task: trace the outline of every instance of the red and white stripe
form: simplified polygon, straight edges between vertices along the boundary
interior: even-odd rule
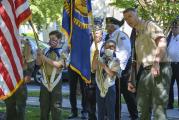
[[[21,45],[21,43],[19,37],[19,28],[20,24],[26,20],[31,16],[31,12],[28,5],[27,0],[2,0],[0,3],[0,99],[4,99],[11,95],[15,90],[17,87],[21,82],[23,78],[22,58]]]

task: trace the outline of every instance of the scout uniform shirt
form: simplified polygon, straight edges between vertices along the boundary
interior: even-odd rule
[[[45,67],[45,71],[43,68],[43,75],[44,79],[42,81],[43,85],[50,91],[52,91],[55,86],[57,85],[61,78],[62,74],[62,68],[58,69],[51,65],[45,62],[44,65]],[[51,60],[58,61],[64,65],[65,63],[64,64],[64,59],[66,59],[67,55],[63,48],[61,47],[57,48],[51,48],[48,50],[46,50],[45,55],[47,57],[51,59]]]
[[[112,77],[107,74],[101,67],[97,65],[96,74],[96,82],[98,87],[100,91],[100,95],[101,97],[105,97],[107,92],[108,92],[108,88],[114,85],[115,85],[115,80],[117,75],[116,75]],[[115,72],[118,73],[120,72],[120,63],[118,59],[114,57],[110,60],[106,63],[108,64],[106,64],[104,58],[102,57],[97,58],[99,59],[99,61],[105,64],[110,68],[108,69],[110,69]]]
[[[141,25],[139,29],[137,29],[137,33],[135,45],[136,47],[137,61],[139,62],[138,64],[142,63],[144,68],[145,67],[152,65],[155,59],[157,45],[157,41],[154,41],[159,37],[165,37],[163,33],[162,29],[159,28],[156,24],[151,21],[144,21]],[[162,62],[166,62],[168,61],[166,56],[160,61]]]
[[[33,57],[31,50],[32,52],[32,48],[30,42],[26,40],[25,39],[22,45],[22,49],[23,61],[23,66],[24,76],[27,75],[31,76],[31,72],[32,73],[35,62],[33,61],[35,61],[34,56]]]

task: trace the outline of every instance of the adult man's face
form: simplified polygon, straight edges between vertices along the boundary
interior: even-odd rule
[[[133,28],[135,28],[137,25],[138,21],[138,17],[136,12],[132,11],[127,11],[129,12],[126,12],[122,15],[124,15],[124,19],[128,24],[130,26]]]
[[[112,24],[106,24],[106,27],[107,33],[112,34],[115,30],[114,25]]]
[[[97,43],[101,41],[102,37],[102,30],[97,30],[96,32],[95,30],[95,35],[96,41]]]

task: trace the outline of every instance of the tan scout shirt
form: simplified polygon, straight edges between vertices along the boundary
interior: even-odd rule
[[[31,52],[31,48],[32,50],[30,43],[27,41],[26,40],[23,44],[22,48],[23,62],[23,70],[26,70],[30,68],[31,69],[32,69],[34,64],[34,60],[33,56]]]
[[[157,45],[155,40],[159,37],[165,37],[161,28],[158,27],[154,22],[150,21],[146,21],[142,23],[139,29],[137,29],[137,35],[135,44],[136,48],[137,60],[139,63],[143,63],[144,68],[145,67],[153,64],[153,63],[155,59]],[[165,61],[163,60],[167,58],[165,58],[162,60],[160,61]]]
[[[115,83],[115,82],[117,75],[113,76],[114,77],[109,76],[106,72],[103,72],[103,69],[98,65],[97,64],[96,77],[96,81],[98,88],[99,88],[101,97],[105,97],[106,94],[108,90],[108,88],[116,84]],[[120,66],[120,62],[118,58],[113,58],[109,61],[108,62],[107,64],[105,63],[104,58],[100,57],[99,56],[99,61],[103,63],[104,64],[106,64],[109,68],[110,69],[118,74],[120,74],[121,71]]]
[[[49,53],[47,57],[55,61],[58,61],[62,63],[64,62],[63,59],[59,58],[56,60],[57,56],[55,52],[53,51]],[[48,76],[51,76],[54,66],[51,65],[47,63],[45,63],[45,67],[46,73]],[[57,73],[58,75],[61,70],[59,69]]]

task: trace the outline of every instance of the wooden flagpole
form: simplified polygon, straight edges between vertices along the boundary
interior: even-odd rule
[[[38,40],[39,42],[39,38],[37,32],[36,34],[35,28],[32,22],[32,20],[30,20],[28,21],[33,31],[35,39],[37,46],[38,49],[40,49],[39,44]],[[42,73],[43,71],[44,70],[45,77],[44,75],[43,78],[46,77],[46,79],[47,79],[46,72],[44,61],[43,59],[42,62],[42,68],[43,66],[42,70],[43,68]],[[51,81],[47,80],[47,84],[48,84],[48,88],[50,88],[50,82]],[[42,75],[43,75],[44,74],[42,74]]]

